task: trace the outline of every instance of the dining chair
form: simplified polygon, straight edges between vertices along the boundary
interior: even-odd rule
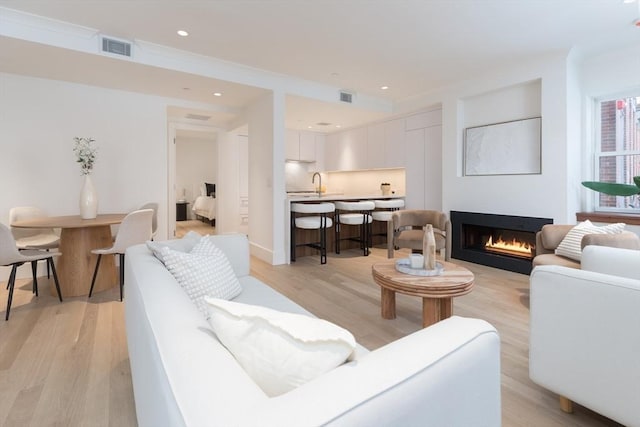
[[[60,237],[54,232],[53,228],[20,228],[11,226],[11,232],[15,240],[19,250],[32,249],[40,249],[48,251],[59,247]],[[18,221],[46,217],[47,215],[44,211],[36,207],[15,207],[10,209],[9,216],[9,221],[11,225]],[[48,261],[47,264],[47,277],[50,278],[50,269]]]
[[[155,237],[157,232],[157,219],[158,203],[152,203],[147,203],[140,207],[140,210],[149,209],[153,209],[152,224],[152,231],[151,240],[154,240]]]
[[[89,293],[91,298],[99,268],[102,255],[119,255],[120,297],[121,302],[123,298],[125,250],[134,245],[143,243],[150,239],[152,234],[152,225],[153,209],[146,209],[130,212],[123,220],[118,230],[113,246],[108,248],[94,249],[91,253],[98,255]]]
[[[12,302],[17,270],[17,268],[25,263],[31,263],[33,272],[35,270],[36,261],[46,260],[53,274],[55,285],[60,302],[62,302],[62,297],[53,258],[62,255],[57,251],[48,251],[31,249],[19,250],[11,231],[6,225],[0,223],[0,266],[11,266],[12,268],[8,283],[8,289],[9,289],[5,320],[8,321]],[[38,297],[38,287],[34,272],[33,291]]]

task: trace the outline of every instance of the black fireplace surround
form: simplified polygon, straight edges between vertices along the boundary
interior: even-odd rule
[[[525,274],[530,274],[532,267],[532,259],[535,254],[535,234],[546,224],[552,224],[554,219],[467,212],[451,211],[450,216],[452,227],[452,250],[451,254],[453,258]],[[494,241],[498,240],[509,241],[518,241],[525,247],[530,249],[531,254],[513,252],[506,250],[497,250],[487,249],[486,245],[490,238]]]

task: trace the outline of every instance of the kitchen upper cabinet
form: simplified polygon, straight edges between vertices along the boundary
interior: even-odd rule
[[[424,178],[425,182],[424,205],[424,209],[437,210],[442,211],[442,126],[433,126],[424,129],[424,149],[425,153],[424,164]]]
[[[288,160],[299,160],[300,156],[299,132],[294,130],[286,129],[285,132],[285,158]]]
[[[367,126],[367,153],[366,168],[369,169],[382,168],[387,167],[385,160],[385,145],[386,139],[385,134],[386,122]]]
[[[425,162],[425,129],[417,129],[406,132],[406,140],[405,169],[406,179],[405,184],[406,188],[405,201],[405,209],[425,209],[425,171],[426,167]],[[430,186],[436,183],[429,183]]]
[[[330,171],[346,171],[385,168],[406,168],[407,186],[407,194],[410,186],[422,185],[411,197],[415,197],[415,208],[422,208],[426,201],[424,194],[424,181],[427,177],[423,169],[428,169],[430,173],[441,175],[441,108],[392,120],[328,135],[325,141],[324,169]],[[441,199],[441,195],[431,193],[433,201]],[[408,183],[417,179],[423,184]],[[437,161],[432,169],[432,161]],[[411,175],[415,169],[415,176]],[[424,146],[428,142],[430,146]],[[429,159],[425,159],[426,154]]]
[[[324,134],[316,133],[314,138],[315,142],[315,162],[310,164],[309,172],[322,172],[326,170],[325,163],[325,153],[326,135]]]
[[[325,168],[329,171],[349,171],[362,169],[366,169],[367,157],[367,127],[352,129],[346,131],[328,135],[326,139],[325,152]]]
[[[442,121],[442,109],[434,110],[413,115],[406,117],[405,122],[406,123],[405,130],[407,131],[441,125]]]
[[[406,138],[405,123],[405,118],[385,122],[384,129],[384,167],[391,168],[405,167]]]
[[[316,145],[315,138],[317,134],[315,132],[299,131],[287,129],[285,133],[285,159],[290,160],[312,162],[316,162]]]
[[[312,162],[316,161],[316,147],[315,149],[316,141],[316,133],[304,131],[299,131],[299,160]]]

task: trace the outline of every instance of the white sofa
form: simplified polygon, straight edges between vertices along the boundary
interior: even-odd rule
[[[530,377],[536,383],[560,395],[562,408],[570,413],[572,400],[627,426],[640,426],[640,251],[598,246],[586,246],[583,251],[580,269],[547,265],[535,267],[530,278]]]
[[[125,311],[128,346],[138,422],[140,426],[308,426],[331,425],[360,426],[499,426],[501,422],[500,387],[500,341],[496,330],[483,320],[454,317],[412,334],[371,352],[359,347],[357,360],[345,364],[285,394],[270,398],[250,379],[233,357],[216,338],[205,319],[161,262],[143,244],[127,249],[126,256]],[[312,315],[307,311],[249,274],[249,246],[246,237],[239,235],[215,235],[215,243],[228,257],[243,289],[235,301],[260,305],[285,311]],[[169,245],[177,246],[181,241],[168,241]]]

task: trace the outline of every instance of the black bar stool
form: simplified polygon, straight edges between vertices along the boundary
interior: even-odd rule
[[[333,225],[333,220],[326,215],[335,211],[335,207],[333,203],[325,202],[323,203],[291,203],[291,224],[290,239],[291,261],[296,262],[296,250],[297,246],[308,246],[320,251],[321,264],[326,264],[326,230]],[[296,228],[313,230],[315,229],[319,230],[319,241],[297,244],[295,239],[296,233]],[[301,217],[295,214],[303,214]]]
[[[369,256],[369,248],[371,245],[371,228],[372,218],[371,213],[375,207],[374,201],[360,201],[344,202],[340,201],[335,203],[336,213],[335,217],[336,221],[335,232],[335,250],[336,254],[340,254],[340,244],[341,240],[351,240],[359,242],[365,256]],[[340,238],[341,225],[355,225],[360,227],[360,232],[358,237]]]

